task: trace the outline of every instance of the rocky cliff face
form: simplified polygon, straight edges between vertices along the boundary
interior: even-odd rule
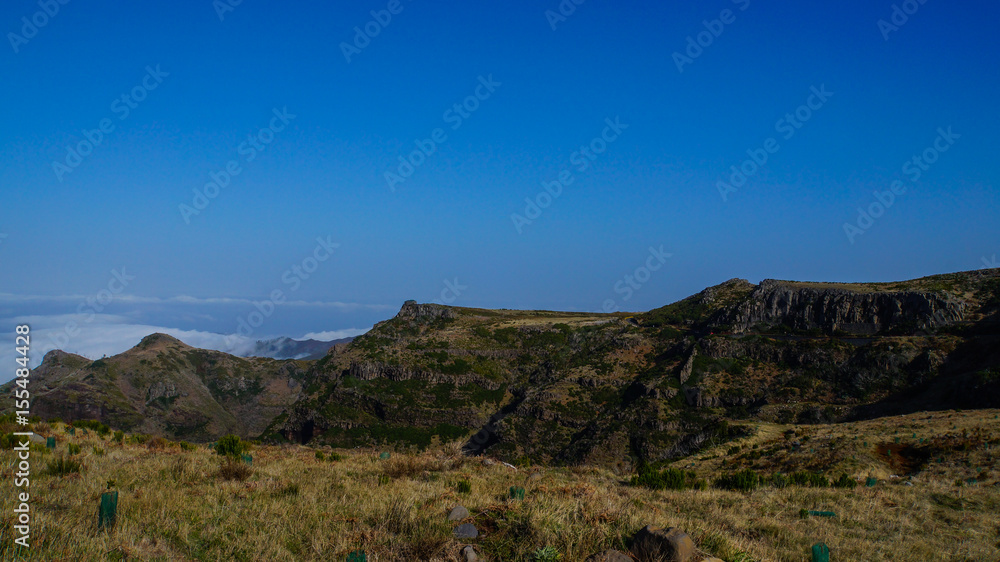
[[[396,318],[409,320],[422,319],[444,319],[448,320],[456,318],[456,314],[453,308],[442,305],[427,303],[421,304],[411,300],[404,303]]]
[[[911,332],[947,326],[964,320],[967,306],[965,302],[953,297],[936,293],[912,291],[866,292],[836,288],[819,288],[766,279],[743,301],[723,312],[713,323],[718,326],[729,326],[734,333],[745,333],[754,329],[767,328],[782,325],[793,330],[820,330],[826,334],[845,333],[861,335],[874,335],[894,329]]]

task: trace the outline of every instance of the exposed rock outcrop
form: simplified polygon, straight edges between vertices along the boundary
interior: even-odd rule
[[[697,353],[697,346],[693,346],[690,354],[679,374],[679,378],[681,385],[685,384],[691,376],[694,363]]]
[[[963,320],[967,306],[960,300],[932,292],[899,291],[895,292],[865,292],[828,286],[819,287],[812,285],[773,280],[765,280],[744,300],[732,306],[712,322],[717,326],[729,326],[734,333],[744,333],[756,327],[782,324],[797,331],[818,329],[828,334],[839,332],[863,335],[873,335],[895,328],[926,329],[947,325]]]
[[[172,382],[157,381],[157,382],[151,385],[147,391],[146,402],[147,406],[158,399],[163,399],[164,401],[168,401],[173,398],[180,396],[180,393]]]
[[[352,362],[347,373],[356,379],[368,381],[381,378],[396,381],[421,380],[436,384],[454,382],[458,377],[466,384],[472,383],[490,390],[497,390],[502,386],[499,382],[489,380],[474,373],[467,373],[460,375],[449,375],[401,365],[388,364],[379,362]]]
[[[447,306],[430,303],[418,303],[415,301],[411,300],[405,302],[397,314],[396,318],[409,319],[435,319],[439,318],[452,319],[456,316],[454,309]]]

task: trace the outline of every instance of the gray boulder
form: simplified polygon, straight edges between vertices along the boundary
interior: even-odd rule
[[[680,529],[672,527],[664,529],[649,525],[636,533],[633,541],[632,552],[640,562],[689,562],[695,557],[695,546],[693,540]]]
[[[456,527],[453,531],[455,538],[460,539],[474,539],[478,537],[478,531],[474,524],[469,523],[465,523]]]
[[[470,517],[470,513],[467,508],[461,505],[456,505],[451,511],[448,516],[448,521],[460,521]]]

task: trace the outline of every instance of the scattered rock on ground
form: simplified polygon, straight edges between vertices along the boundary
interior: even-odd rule
[[[459,539],[473,539],[478,537],[478,531],[474,524],[466,523],[456,527],[453,532],[454,536]]]
[[[460,521],[465,519],[470,516],[468,509],[461,505],[456,505],[451,511],[448,516],[448,521]]]
[[[672,527],[664,529],[648,525],[635,534],[632,549],[632,553],[642,562],[690,562],[694,556],[695,546],[692,539],[680,529]]]
[[[479,562],[480,559],[475,551],[474,547],[471,545],[467,545],[462,549],[462,553],[466,562]]]

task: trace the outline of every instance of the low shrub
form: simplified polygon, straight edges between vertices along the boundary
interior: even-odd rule
[[[196,445],[193,444],[186,441],[180,441],[179,444],[180,448],[185,451],[192,451],[196,449]]]
[[[792,485],[815,487],[829,487],[830,484],[827,478],[821,474],[805,471],[798,471],[791,474],[789,480]]]
[[[227,456],[220,464],[219,476],[226,480],[234,480],[243,481],[249,478],[253,472],[252,468],[237,457]]]
[[[82,462],[78,460],[61,456],[47,463],[47,468],[46,473],[55,476],[63,476],[74,473],[80,473],[82,466]]]
[[[715,481],[715,486],[718,488],[737,491],[751,491],[757,488],[761,485],[761,477],[754,471],[750,469],[746,469],[727,475],[723,475]]]
[[[81,445],[73,443],[68,443],[68,455],[77,455],[81,453]]]
[[[326,458],[323,452],[318,450],[315,453],[315,458],[320,461],[324,461]]]
[[[233,457],[238,458],[247,451],[247,444],[243,442],[239,436],[232,434],[227,434],[219,439],[215,448],[216,453],[222,456]]]
[[[850,489],[856,487],[857,483],[854,479],[849,477],[846,473],[843,473],[838,479],[832,482],[832,486],[836,488],[845,488]]]
[[[71,427],[90,429],[96,432],[103,437],[111,432],[111,428],[105,424],[102,423],[95,420],[78,420],[71,423]]]
[[[457,484],[457,489],[458,493],[463,494],[467,494],[471,493],[471,483],[467,480],[460,480]]]

